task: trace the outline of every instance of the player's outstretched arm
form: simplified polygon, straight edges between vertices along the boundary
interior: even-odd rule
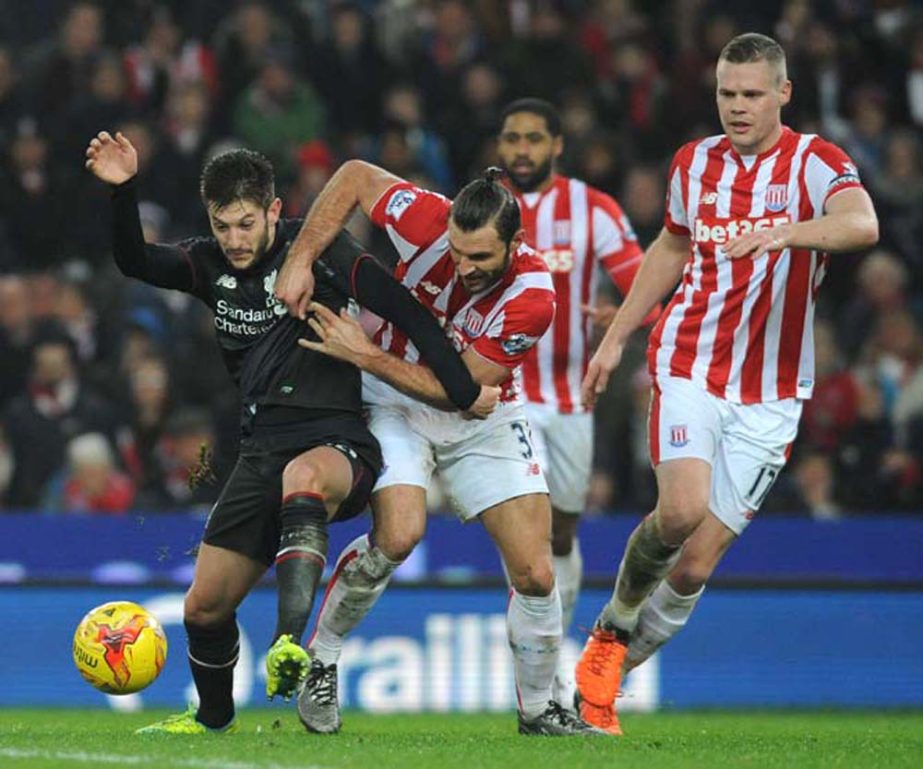
[[[853,187],[833,194],[827,201],[823,216],[814,219],[780,225],[772,228],[756,231],[730,241],[724,249],[728,258],[757,257],[771,251],[778,251],[788,248],[812,249],[830,253],[861,250],[876,245],[879,236],[878,221],[873,204],[867,192],[863,189]]]
[[[341,166],[326,184],[312,206],[295,240],[290,247],[275,285],[275,294],[286,306],[291,314],[302,319],[306,317],[308,304],[313,294],[314,280],[311,266],[342,230],[357,204],[368,217],[378,198],[391,186],[402,179],[378,167],[360,160],[349,160]]]
[[[442,410],[453,411],[456,407],[447,395],[445,390],[431,370],[424,366],[407,362],[382,350],[367,337],[360,324],[344,310],[338,315],[321,303],[311,302],[308,309],[315,314],[308,318],[308,323],[317,336],[317,341],[301,338],[298,343],[303,347],[320,352],[350,363],[381,378],[405,394]],[[481,385],[476,399],[465,412],[476,418],[484,418],[492,412],[499,398],[500,388],[495,385],[501,380]],[[504,379],[509,373],[504,369]]]
[[[610,375],[620,362],[625,345],[630,335],[640,326],[651,311],[679,281],[689,256],[689,240],[687,236],[676,235],[664,228],[647,250],[637,274],[627,295],[590,362],[581,386],[581,401],[586,408],[592,408],[600,394],[605,391]]]
[[[120,131],[113,136],[102,130],[90,141],[86,151],[85,167],[99,179],[111,186],[113,213],[112,219],[113,253],[116,264],[123,274],[161,287],[189,290],[195,285],[189,261],[179,249],[169,246],[146,244],[143,236],[134,181],[138,171],[137,152],[129,140]]]

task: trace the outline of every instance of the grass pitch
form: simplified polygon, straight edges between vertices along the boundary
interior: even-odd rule
[[[692,712],[624,716],[625,738],[572,739],[517,736],[515,715],[413,715],[377,716],[346,712],[343,733],[332,737],[306,734],[292,709],[277,708],[245,711],[239,715],[242,731],[236,735],[168,738],[132,735],[134,729],[166,715],[158,711],[130,715],[98,710],[0,710],[0,766],[4,769],[74,769],[111,766],[192,769],[475,769],[494,767],[501,769],[581,769],[634,769],[752,767],[762,769],[906,767],[923,767],[923,712]]]

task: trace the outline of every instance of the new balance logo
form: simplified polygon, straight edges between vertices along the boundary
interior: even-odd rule
[[[429,293],[433,295],[438,295],[442,290],[441,288],[431,282],[427,281],[421,281],[419,285],[423,289]]]
[[[715,192],[709,192],[703,194],[700,199],[700,205],[714,205],[717,201],[719,195]]]
[[[217,286],[232,290],[237,288],[237,281],[235,277],[227,274],[222,274],[216,281]]]

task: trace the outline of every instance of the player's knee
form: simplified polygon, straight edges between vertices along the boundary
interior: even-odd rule
[[[201,627],[209,627],[221,624],[235,610],[219,597],[208,595],[192,589],[185,595],[183,617],[185,623]]]
[[[315,491],[322,491],[322,482],[316,463],[298,456],[286,465],[283,472],[283,494],[289,494],[294,492]]]
[[[423,529],[409,526],[396,530],[376,532],[374,539],[377,546],[388,559],[394,561],[402,561],[406,559],[423,537]]]
[[[660,499],[658,503],[657,514],[658,533],[664,542],[670,544],[680,544],[686,541],[706,517],[708,513],[708,503],[706,499],[699,499],[693,496]]]
[[[699,591],[707,582],[713,571],[713,564],[704,558],[686,557],[685,554],[670,573],[669,578],[670,585],[679,595],[691,595]]]
[[[517,570],[510,572],[510,580],[514,589],[521,594],[531,596],[544,596],[550,594],[554,586],[554,576],[553,567],[550,559],[543,559],[538,562]]]

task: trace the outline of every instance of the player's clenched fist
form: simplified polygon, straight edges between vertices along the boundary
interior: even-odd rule
[[[102,131],[90,141],[86,151],[86,168],[102,181],[115,185],[123,183],[137,174],[138,168],[137,152],[131,143],[121,132],[117,132],[114,138],[107,131]]]

